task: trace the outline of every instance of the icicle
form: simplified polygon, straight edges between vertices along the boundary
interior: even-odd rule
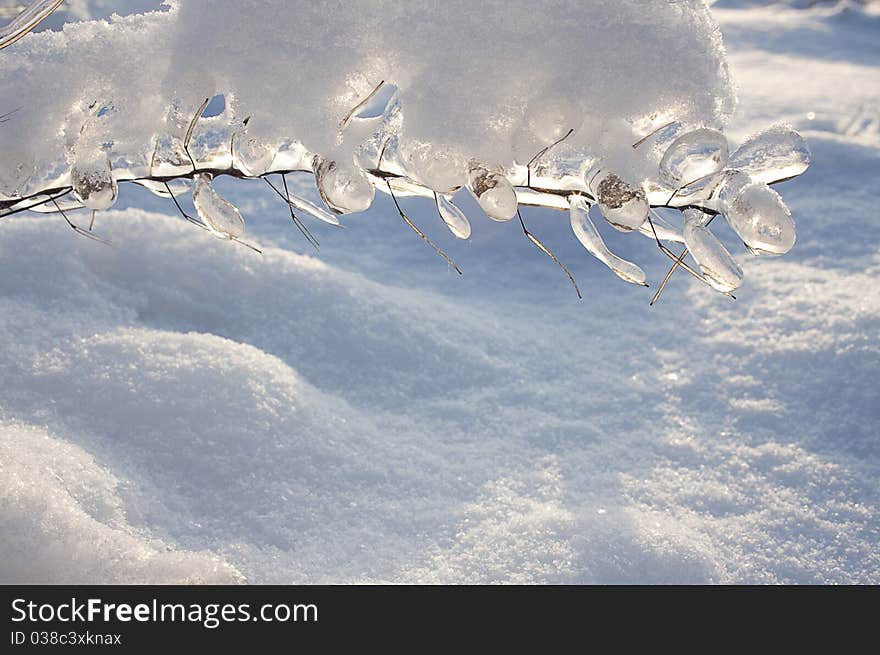
[[[741,285],[743,277],[742,269],[706,225],[711,215],[696,209],[688,209],[683,212],[685,222],[684,229],[685,244],[704,275],[712,287],[723,293],[731,292]]]
[[[212,233],[220,238],[229,239],[239,239],[244,233],[245,225],[242,216],[237,208],[219,195],[212,187],[212,175],[205,173],[195,175],[192,199],[199,216]]]
[[[352,164],[345,166],[341,165],[336,161],[325,159],[319,156],[315,156],[313,166],[319,192],[323,200],[331,210],[339,214],[345,214],[363,211],[369,208],[373,201],[375,190],[364,172]]]
[[[487,216],[493,220],[502,222],[510,220],[516,215],[518,204],[516,192],[509,180],[501,173],[493,172],[482,166],[472,163],[468,176],[467,187]]]
[[[570,199],[570,220],[573,231],[580,243],[595,257],[606,265],[619,277],[628,282],[641,285],[646,285],[646,277],[644,272],[636,265],[613,254],[607,247],[589,216],[589,206],[582,196],[573,195]]]
[[[764,254],[779,255],[784,254],[792,248],[796,239],[796,226],[789,210],[778,193],[763,184],[753,183],[744,187],[730,204],[724,215],[730,225],[748,247],[756,254]]]
[[[612,226],[621,231],[626,232],[640,228],[647,220],[650,207],[643,189],[627,182],[614,173],[600,172],[591,179],[591,187],[595,192],[602,215]]]
[[[470,238],[471,234],[471,226],[466,216],[461,209],[454,205],[445,194],[435,193],[436,206],[441,217],[453,235],[460,239],[465,240]]]
[[[804,139],[797,131],[786,125],[777,125],[764,130],[750,137],[731,155],[729,164],[731,168],[740,169],[751,177],[754,181],[768,184],[796,176],[806,171],[811,162],[811,153]]]

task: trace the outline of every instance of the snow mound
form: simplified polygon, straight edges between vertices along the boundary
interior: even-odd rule
[[[15,580],[61,579],[63,562],[77,581],[235,580],[237,570],[251,582],[690,582],[875,580],[879,562],[870,545],[877,528],[876,459],[868,425],[859,425],[874,403],[870,384],[855,399],[846,381],[870,379],[876,357],[865,337],[880,317],[876,295],[839,294],[840,274],[770,263],[756,279],[757,304],[745,330],[736,304],[711,325],[705,318],[719,309],[699,293],[689,330],[670,340],[679,322],[658,317],[627,333],[621,318],[552,307],[458,299],[367,278],[266,243],[263,256],[193,230],[182,220],[130,209],[106,213],[101,224],[117,245],[111,248],[72,236],[57,216],[14,220],[0,232],[0,328],[7,337],[0,348],[0,377],[17,382],[0,390],[9,443],[27,443],[11,466],[52,490],[51,503],[32,496],[11,502],[10,550],[19,553],[51,549],[41,512],[55,511],[80,560],[45,555],[46,566],[23,565]],[[793,379],[813,363],[824,364],[831,390],[808,398]],[[854,414],[835,444],[825,443],[838,424],[830,408],[845,401]],[[594,299],[599,307],[647,310],[640,301],[611,294]],[[86,549],[82,541],[90,534],[108,535],[99,548]],[[810,414],[805,407],[819,399],[830,411]],[[849,353],[845,367],[828,366],[838,353]],[[833,324],[836,337],[820,341],[818,335]],[[20,498],[8,485],[1,498]]]
[[[241,582],[244,577],[214,554],[178,551],[128,523],[116,476],[97,464],[84,450],[37,426],[1,421],[0,426],[0,549],[0,578],[6,584],[88,584],[97,582],[123,584],[199,583],[224,584]]]

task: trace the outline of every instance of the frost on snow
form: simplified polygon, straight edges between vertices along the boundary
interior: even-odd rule
[[[279,172],[272,185],[305,235],[309,232],[295,211],[337,225],[336,216],[364,211],[373,203],[375,192],[429,197],[446,226],[460,240],[471,237],[471,221],[450,199],[459,188],[467,188],[489,219],[510,221],[524,204],[568,211],[579,242],[624,280],[645,285],[642,269],[610,252],[589,215],[592,206],[614,228],[655,239],[668,257],[713,288],[727,293],[740,284],[741,270],[703,221],[680,220],[679,227],[661,223],[650,208],[664,206],[723,215],[752,253],[783,254],[795,243],[795,223],[778,193],[765,186],[803,173],[811,158],[802,137],[789,127],[775,126],[752,137],[731,154],[723,129],[736,104],[720,34],[703,0],[566,0],[533,11],[533,4],[518,0],[438,3],[379,0],[334,3],[169,0],[156,12],[67,25],[62,31],[29,34],[0,55],[0,86],[16,105],[14,129],[0,129],[0,216],[28,208],[52,211],[80,206],[101,211],[116,202],[118,182],[136,182],[167,198],[189,189],[202,225],[218,237],[238,241],[245,228],[240,211],[218,195],[211,181],[220,174],[251,179]],[[284,173],[310,171],[327,211],[289,193]],[[701,274],[664,246],[662,241],[685,242]],[[222,113],[204,116],[209,101],[223,99]],[[522,224],[529,240],[563,266]],[[432,243],[401,211],[409,227]]]

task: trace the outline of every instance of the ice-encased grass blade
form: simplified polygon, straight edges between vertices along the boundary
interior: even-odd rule
[[[0,50],[14,43],[32,30],[41,22],[55,11],[64,0],[37,0],[29,5],[14,19],[0,29]]]
[[[699,210],[689,209],[684,211],[685,223],[683,232],[685,243],[692,256],[699,266],[704,276],[713,288],[723,293],[727,293],[736,289],[741,285],[743,278],[743,271],[716,236],[707,228],[707,223],[711,216]]]
[[[229,239],[238,239],[244,234],[245,226],[244,221],[238,209],[218,194],[211,184],[213,177],[209,174],[202,173],[195,176],[192,196],[193,202],[199,216],[211,232],[220,238]]]
[[[471,226],[466,216],[462,210],[452,203],[450,199],[444,194],[435,193],[435,200],[438,212],[446,225],[455,237],[464,240],[469,239],[471,235]]]
[[[570,219],[573,232],[584,248],[600,261],[610,268],[618,277],[630,283],[642,285],[646,285],[646,275],[640,267],[613,254],[607,247],[589,216],[589,205],[583,197],[574,195],[570,199]]]

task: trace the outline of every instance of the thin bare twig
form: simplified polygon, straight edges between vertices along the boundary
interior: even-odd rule
[[[540,150],[527,164],[527,187],[531,187],[531,166],[548,152],[568,138],[575,130],[572,127],[564,136]]]
[[[85,237],[108,246],[113,244],[108,240],[104,239],[74,224],[67,215],[54,198],[53,197],[52,201],[58,211],[70,227],[78,234]]]
[[[262,178],[272,189],[277,194],[287,201],[286,202],[290,215],[293,222],[310,244],[317,250],[319,250],[319,242],[314,236],[303,222],[295,215],[290,199],[289,191],[285,174],[281,175],[284,190],[284,194],[266,177]]]
[[[347,126],[356,112],[362,107],[366,105],[378,92],[384,84],[385,80],[381,80],[367,96],[352,108],[340,122],[339,127],[340,130],[344,130]]]
[[[517,209],[517,215],[524,233],[529,240],[542,252],[553,260],[565,273],[568,277],[577,294],[579,299],[582,299],[582,295],[577,284],[572,275],[565,265],[539,240],[526,228],[523,218],[519,209]]]
[[[395,195],[388,179],[385,180],[392,199],[399,214],[406,224],[439,255],[461,276],[462,272],[452,259],[441,249],[423,232],[415,225],[403,211]]]

